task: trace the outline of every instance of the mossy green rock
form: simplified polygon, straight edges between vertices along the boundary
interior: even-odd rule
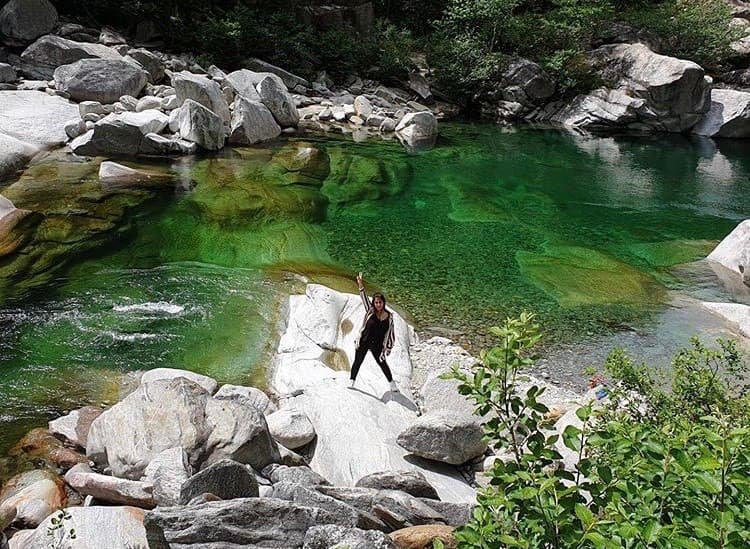
[[[304,142],[295,142],[284,147],[275,154],[264,170],[265,175],[270,179],[282,184],[291,185],[305,185],[320,187],[330,172],[329,158],[326,152],[310,143]]]
[[[340,149],[329,150],[329,156],[331,160],[331,173],[324,183],[321,190],[333,205],[351,205],[380,199],[386,197],[395,195],[402,191],[409,176],[409,168],[407,164],[394,161],[387,164],[378,159],[367,156],[350,154]]]
[[[579,246],[555,245],[547,245],[542,252],[519,251],[516,255],[522,274],[534,284],[556,299],[563,306],[569,307],[581,305],[589,305],[615,303],[628,303],[639,304],[660,302],[665,296],[665,289],[650,276],[613,257],[596,250]]]
[[[711,240],[692,240],[679,239],[657,242],[632,243],[628,248],[630,252],[644,260],[654,267],[669,267],[675,265],[699,260],[705,258],[713,249],[717,245],[717,241]]]
[[[192,193],[187,197],[187,201],[195,205],[206,220],[235,225],[260,220],[277,220],[295,218],[310,221],[321,221],[324,215],[327,202],[316,187],[307,186],[280,184],[265,171],[261,164],[241,158],[215,158],[201,161],[193,168],[192,175],[197,184]]]

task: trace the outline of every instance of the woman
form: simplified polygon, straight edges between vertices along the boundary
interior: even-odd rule
[[[384,294],[378,293],[373,294],[372,303],[368,300],[361,272],[356,277],[360,297],[366,310],[364,318],[356,345],[355,356],[351,371],[350,387],[353,387],[360,367],[368,351],[370,351],[383,372],[390,385],[391,391],[398,392],[398,388],[393,380],[391,372],[385,358],[391,351],[395,340],[393,316],[385,307],[386,301]]]

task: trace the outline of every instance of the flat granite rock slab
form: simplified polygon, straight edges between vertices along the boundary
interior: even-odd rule
[[[412,456],[396,442],[397,436],[417,418],[416,407],[407,395],[387,391],[387,387],[377,390],[366,387],[352,389],[347,387],[347,379],[343,376],[333,379],[325,380],[307,387],[302,395],[293,398],[290,404],[307,415],[315,429],[317,440],[314,456],[310,462],[311,468],[335,485],[354,485],[361,477],[377,472],[415,470],[422,472],[444,501],[457,502],[475,502],[476,493],[453,467]]]
[[[15,138],[21,141],[45,148],[50,148],[65,143],[68,139],[64,127],[70,120],[80,118],[78,105],[58,96],[53,96],[40,91],[0,91],[0,132]]]

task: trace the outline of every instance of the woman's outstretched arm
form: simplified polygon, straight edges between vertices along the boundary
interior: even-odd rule
[[[359,272],[356,278],[357,283],[359,290],[359,294],[363,304],[365,310],[369,310],[371,305],[368,299],[364,285],[362,274],[363,273]]]

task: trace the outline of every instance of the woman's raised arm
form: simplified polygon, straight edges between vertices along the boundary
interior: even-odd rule
[[[363,273],[359,272],[356,278],[357,283],[360,297],[362,300],[363,305],[366,310],[370,310],[370,303],[368,299],[364,285],[362,274]]]

